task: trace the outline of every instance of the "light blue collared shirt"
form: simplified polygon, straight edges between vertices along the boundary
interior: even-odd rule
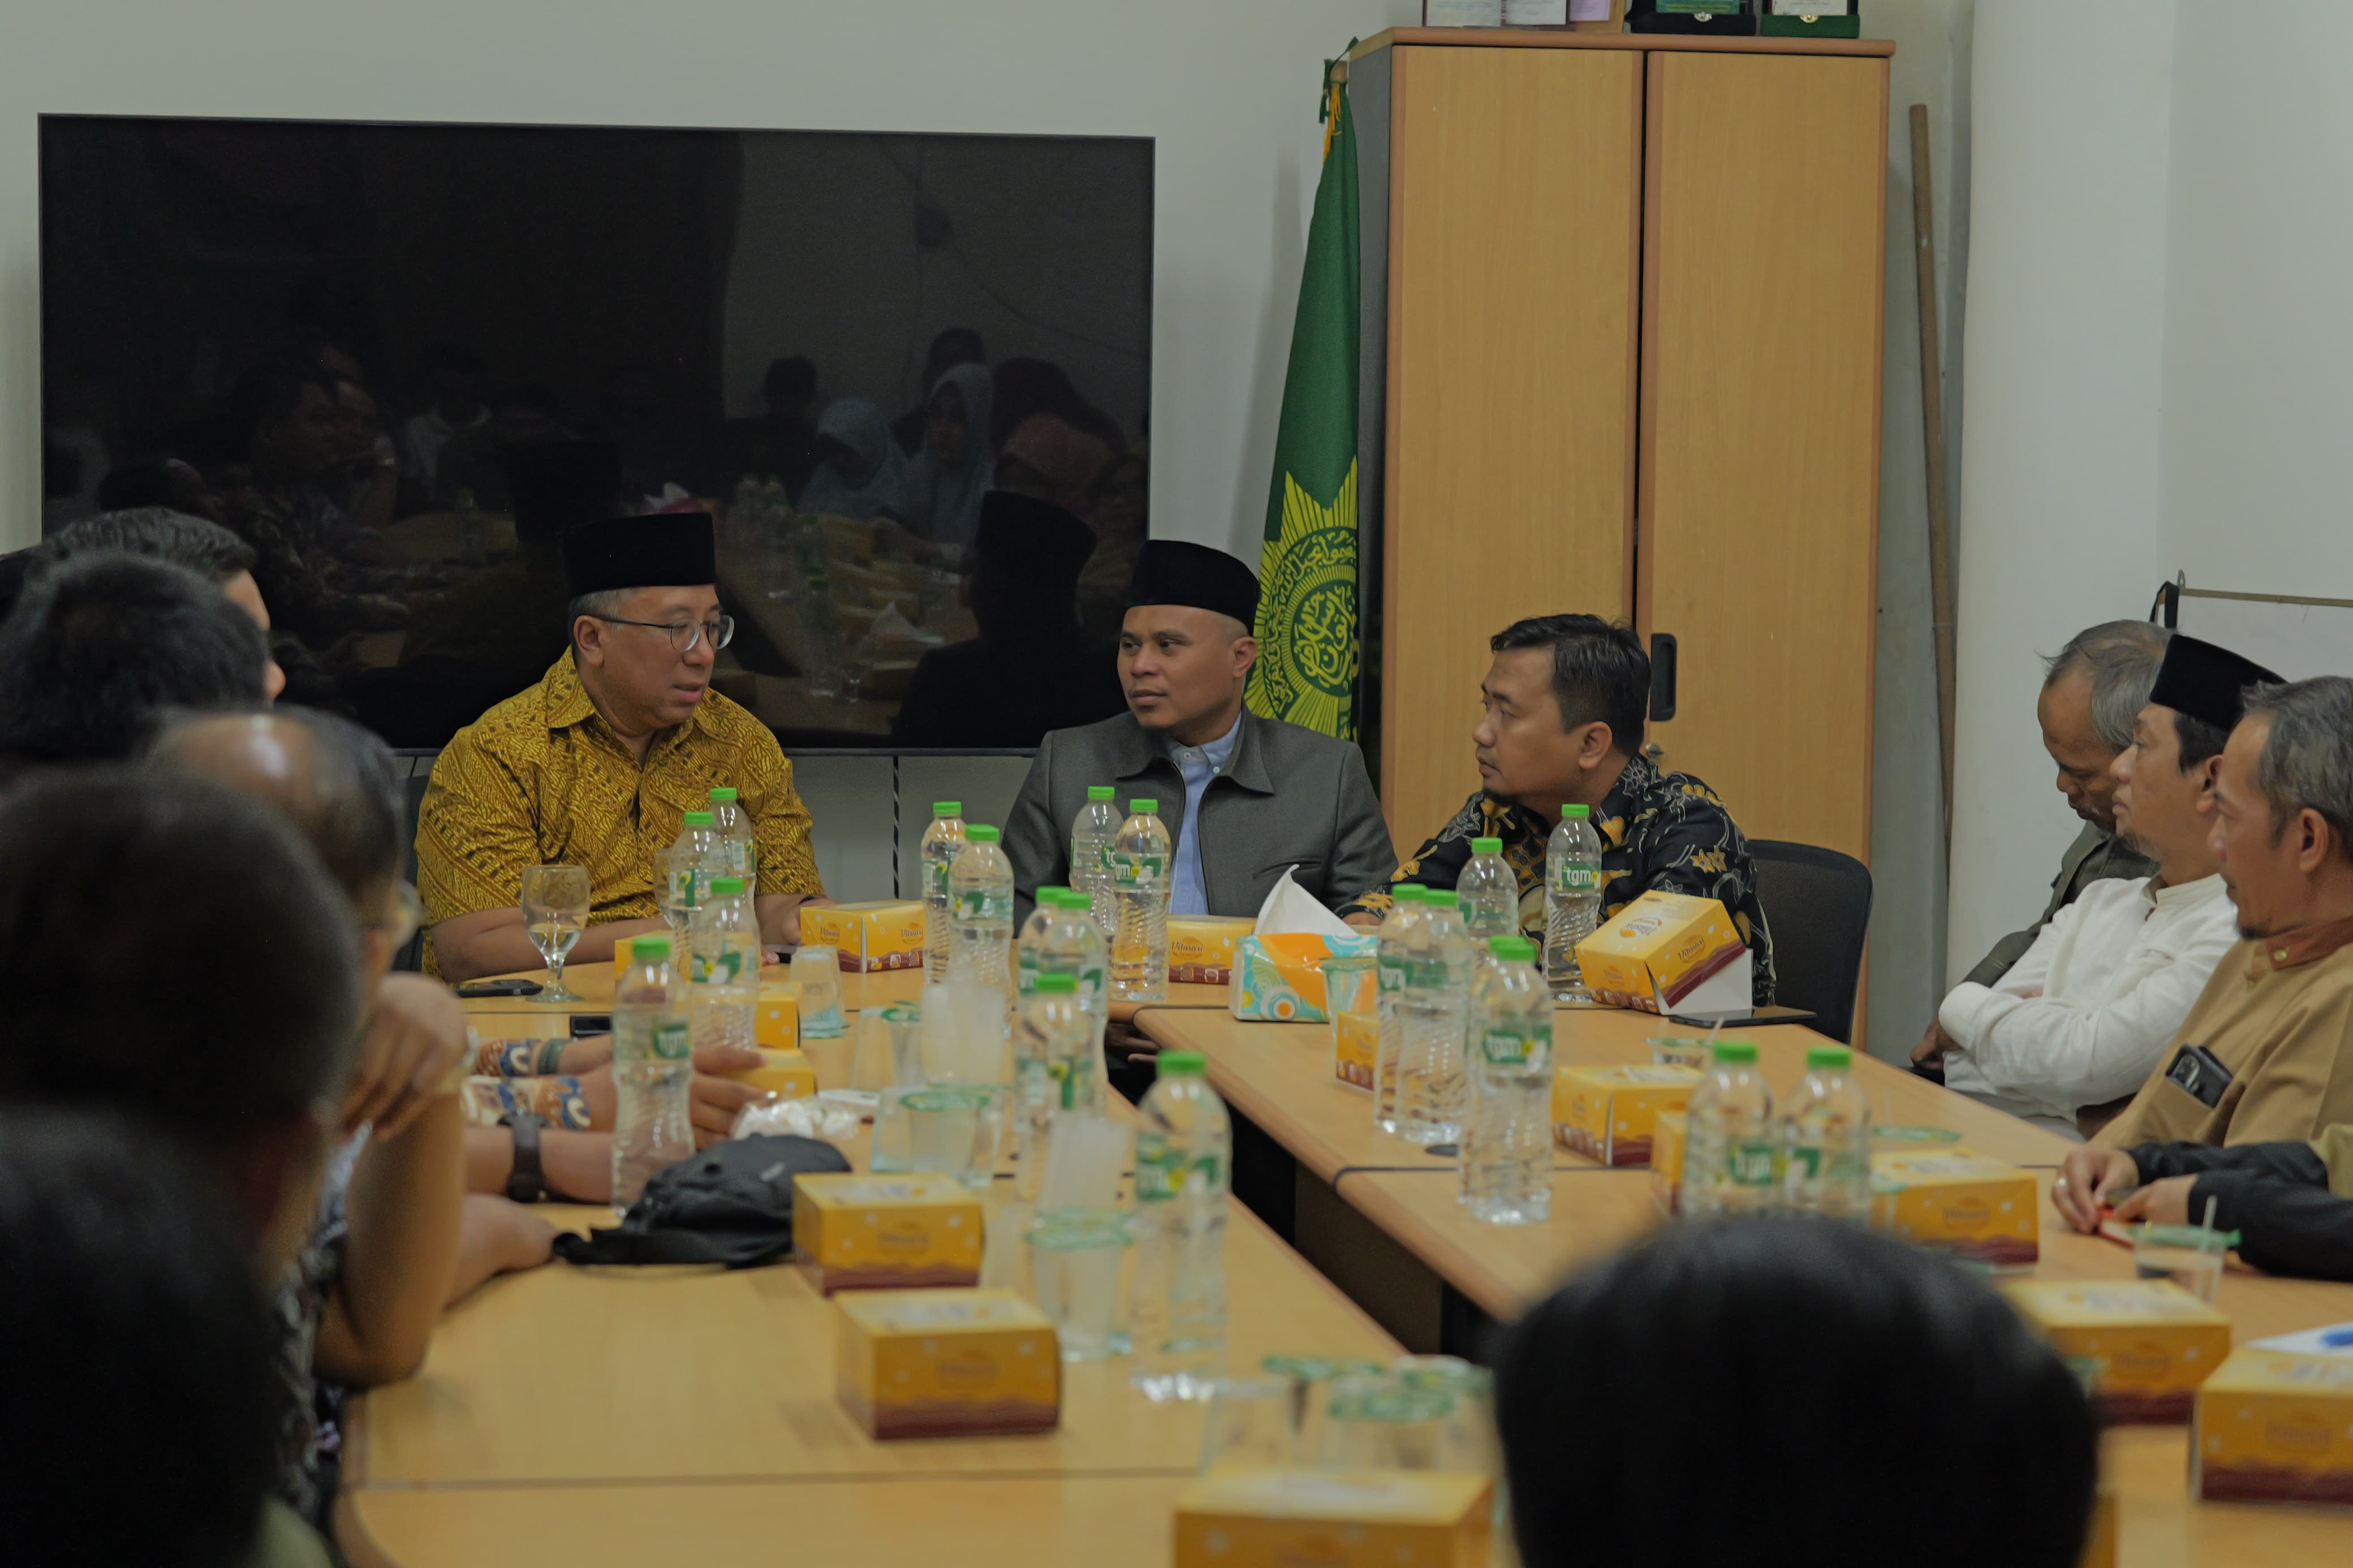
[[[1225,771],[1238,744],[1240,715],[1224,735],[1200,747],[1187,746],[1170,740],[1164,742],[1168,757],[1176,763],[1186,786],[1185,810],[1178,834],[1172,886],[1171,912],[1177,915],[1208,915],[1198,830],[1198,808],[1208,784]]]

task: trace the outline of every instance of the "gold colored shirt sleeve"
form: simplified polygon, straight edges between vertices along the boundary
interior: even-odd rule
[[[529,791],[509,763],[461,731],[437,759],[419,812],[417,843],[418,890],[428,925],[478,910],[510,906],[518,900],[523,868],[540,863],[533,805]]]

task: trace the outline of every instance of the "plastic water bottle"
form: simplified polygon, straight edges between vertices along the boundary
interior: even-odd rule
[[[1472,945],[1474,971],[1485,968],[1493,957],[1489,945],[1493,938],[1519,935],[1519,891],[1516,875],[1503,857],[1501,838],[1482,837],[1472,839],[1472,854],[1457,880],[1458,907]]]
[[[1016,1197],[1032,1203],[1040,1195],[1055,1116],[1067,1111],[1101,1111],[1103,1108],[1104,1078],[1089,1016],[1078,995],[1075,976],[1062,972],[1036,975],[1034,989],[1022,1000],[1015,1040],[1014,1108],[1017,1158]]]
[[[1791,1212],[1865,1224],[1870,1219],[1872,1129],[1870,1101],[1852,1074],[1852,1051],[1844,1046],[1810,1047],[1807,1055],[1808,1073],[1786,1107],[1780,1128],[1783,1205]]]
[[[716,830],[714,813],[706,809],[684,812],[681,830],[671,845],[673,873],[692,869],[694,879],[691,890],[693,902],[699,904],[708,898],[710,879],[716,876],[733,874],[725,864],[722,842]]]
[[[1113,855],[1123,821],[1113,802],[1113,785],[1088,786],[1087,803],[1074,821],[1071,831],[1070,859],[1070,888],[1086,897],[1092,920],[1108,943],[1116,932],[1118,912],[1114,894]]]
[[[718,850],[714,859],[714,874],[739,877],[752,889],[756,889],[756,841],[748,814],[740,806],[736,789],[722,786],[709,791]]]
[[[1769,1211],[1776,1198],[1778,1155],[1772,1094],[1757,1067],[1757,1046],[1746,1041],[1719,1041],[1713,1048],[1711,1065],[1695,1087],[1688,1103],[1681,1203],[1682,1213],[1696,1218],[1752,1215]]]
[[[1157,1059],[1155,1081],[1139,1106],[1134,1176],[1136,1263],[1132,1312],[1136,1387],[1153,1400],[1206,1399],[1224,1369],[1226,1300],[1222,1254],[1232,1147],[1229,1116],[1222,1101],[1206,1081],[1204,1058],[1196,1052],[1163,1052]]]
[[[944,801],[934,803],[934,819],[925,832],[920,847],[925,920],[925,984],[944,984],[950,976],[952,962],[949,877],[953,861],[965,842],[966,829],[961,815],[961,802]]]
[[[1473,1217],[1493,1225],[1536,1224],[1549,1218],[1551,1192],[1552,996],[1535,964],[1536,946],[1526,938],[1512,935],[1489,938],[1490,961],[1473,973],[1469,1048],[1470,1102],[1461,1138],[1460,1198]]]
[[[1460,1139],[1466,1095],[1463,1047],[1467,1022],[1470,946],[1452,890],[1432,890],[1424,895],[1425,912],[1415,931],[1397,1005],[1399,1017],[1398,1089],[1398,1135],[1411,1142],[1426,1145],[1453,1144]]]
[[[665,937],[640,937],[631,942],[631,962],[617,982],[613,1009],[614,1044],[613,1065],[617,1110],[612,1140],[612,1202],[620,1210],[636,1202],[650,1176],[691,1155],[694,1148],[690,1103],[691,1072],[691,1026],[686,986],[670,965],[671,942]]]
[[[712,879],[708,899],[690,912],[689,963],[692,1046],[698,1050],[709,1045],[757,1049],[755,1021],[762,943],[744,879],[733,874]]]
[[[1401,1057],[1403,1016],[1398,1008],[1410,961],[1410,950],[1425,911],[1424,903],[1428,889],[1420,884],[1404,883],[1392,887],[1392,910],[1377,931],[1377,1008],[1379,1029],[1374,1090],[1376,1125],[1381,1131],[1395,1134],[1399,1131],[1398,1071]]]
[[[1100,1048],[1108,1023],[1108,945],[1093,923],[1088,897],[1071,889],[1044,886],[1037,890],[1037,907],[1021,931],[1017,956],[1018,994],[1025,999],[1033,993],[1038,977],[1050,973],[1065,973],[1074,980],[1078,1000],[1089,1017],[1091,1041]]]
[[[965,841],[951,866],[948,881],[951,912],[950,973],[959,980],[968,980],[1006,992],[1012,988],[1014,873],[999,845],[999,829],[977,824],[965,830]]]
[[[1130,800],[1131,816],[1123,823],[1113,845],[1113,868],[1116,917],[1112,947],[1112,991],[1114,1001],[1139,1003],[1164,1001],[1167,995],[1168,973],[1167,919],[1171,895],[1170,837],[1156,814],[1157,799],[1141,798]]]
[[[1556,1001],[1576,1005],[1591,1005],[1593,998],[1583,979],[1576,947],[1598,928],[1600,908],[1600,841],[1590,825],[1588,806],[1572,803],[1563,806],[1563,820],[1551,836],[1547,844],[1546,973]]]

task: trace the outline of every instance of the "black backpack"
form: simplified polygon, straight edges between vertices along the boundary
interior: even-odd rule
[[[718,1144],[655,1174],[617,1227],[593,1231],[587,1237],[565,1233],[554,1239],[555,1255],[573,1264],[720,1264],[729,1268],[757,1267],[782,1259],[792,1248],[791,1205],[794,1178],[800,1173],[849,1172],[849,1163],[833,1144],[798,1136],[776,1135],[733,1140]]]

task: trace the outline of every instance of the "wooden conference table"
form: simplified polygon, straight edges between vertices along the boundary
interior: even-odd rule
[[[1240,1024],[1221,1013],[1145,1010],[1137,1026],[1166,1047],[1202,1050],[1214,1086],[1297,1163],[1294,1245],[1414,1350],[1440,1349],[1451,1330],[1514,1318],[1579,1267],[1603,1258],[1663,1223],[1646,1170],[1609,1169],[1565,1152],[1555,1161],[1553,1218],[1540,1226],[1496,1227],[1472,1221],[1457,1203],[1455,1166],[1373,1129],[1368,1095],[1333,1076],[1326,1030],[1315,1026]],[[2186,1427],[2120,1427],[2104,1439],[2104,1483],[2117,1495],[2120,1568],[2253,1568],[2258,1564],[2353,1561],[2353,1513],[2325,1509],[2195,1503],[2187,1493]],[[2038,1171],[2043,1215],[2038,1278],[2098,1279],[2134,1276],[2127,1248],[2072,1231],[2050,1205],[2048,1190],[2070,1142],[1860,1054],[1855,1071],[1873,1101],[1875,1122],[1939,1126],[1960,1132],[1962,1146]],[[2217,1304],[2232,1316],[2238,1342],[2353,1320],[2353,1286],[2268,1278],[2234,1263],[2221,1282]],[[1555,1019],[1559,1059],[1598,1063],[1645,1061],[1659,1019],[1611,1010],[1559,1009]],[[1777,1093],[1786,1093],[1802,1074],[1804,1048],[1823,1040],[1799,1026],[1754,1030],[1762,1068]],[[1431,1308],[1433,1294],[1462,1303],[1455,1311]],[[1933,1458],[1922,1471],[1933,1485]]]

